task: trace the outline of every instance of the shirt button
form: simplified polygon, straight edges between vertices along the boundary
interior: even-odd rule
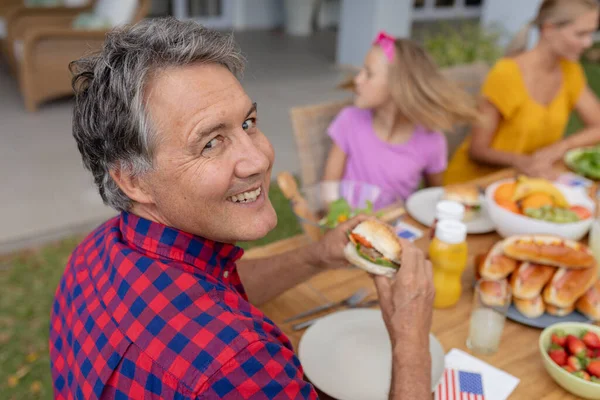
[[[223,276],[224,278],[228,278],[229,274],[229,271],[225,271],[223,274]]]

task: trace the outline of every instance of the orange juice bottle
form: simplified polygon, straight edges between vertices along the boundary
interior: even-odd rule
[[[459,301],[462,291],[461,276],[466,267],[468,255],[466,239],[467,230],[465,224],[459,221],[451,220],[442,220],[437,223],[434,239],[431,242],[429,248],[429,257],[433,267],[433,274],[434,286],[436,291],[434,303],[434,308],[445,308],[453,306]]]

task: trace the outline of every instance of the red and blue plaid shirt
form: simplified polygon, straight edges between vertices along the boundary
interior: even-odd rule
[[[260,399],[317,398],[311,385],[304,381],[301,367],[288,339],[274,323],[248,302],[234,263],[244,252],[236,246],[209,241],[128,213],[123,213],[92,232],[73,252],[57,290],[51,316],[50,339],[50,356],[55,399]]]

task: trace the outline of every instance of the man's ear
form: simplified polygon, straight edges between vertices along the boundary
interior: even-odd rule
[[[134,202],[142,204],[147,204],[154,203],[153,198],[147,189],[146,183],[142,177],[136,175],[121,167],[110,169],[110,174],[112,178],[123,192]]]

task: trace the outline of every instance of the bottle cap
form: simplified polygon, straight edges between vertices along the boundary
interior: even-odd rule
[[[461,204],[454,201],[444,200],[437,203],[436,208],[436,217],[438,221],[445,220],[451,220],[462,221],[465,213],[465,207]]]
[[[437,239],[443,242],[450,244],[458,244],[464,242],[466,239],[467,233],[467,229],[465,224],[459,221],[451,220],[440,220],[436,226],[436,230],[435,235]]]

